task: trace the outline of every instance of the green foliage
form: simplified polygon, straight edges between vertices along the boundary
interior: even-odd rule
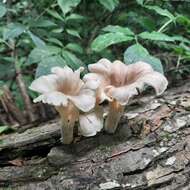
[[[144,6],[147,8],[151,10],[154,10],[157,14],[168,17],[169,19],[174,21],[175,20],[175,16],[170,12],[166,9],[162,9],[161,7],[155,6]]]
[[[127,64],[132,64],[136,62],[141,61],[148,63],[153,67],[155,71],[157,71],[161,73],[163,73],[163,68],[161,62],[158,58],[154,57],[149,54],[148,50],[141,45],[140,44],[136,44],[129,47],[128,47],[124,53],[124,62]]]
[[[129,36],[126,36],[125,34],[118,32],[119,33],[115,32],[117,33],[108,33],[101,35],[100,35],[93,41],[91,46],[93,50],[98,52],[101,51],[107,47],[111,45],[116,44],[121,42],[125,42],[128,41],[133,40],[133,37]]]
[[[125,35],[133,36],[134,34],[129,28],[125,27],[117,26],[109,25],[104,28],[102,30],[106,32],[119,33],[121,33]]]
[[[72,8],[76,7],[80,2],[82,0],[57,0],[58,4],[60,7],[64,15],[65,15],[72,10]]]
[[[83,54],[84,52],[83,48],[78,44],[76,43],[68,43],[66,46],[67,49],[77,53]]]
[[[45,42],[39,38],[39,37],[32,33],[33,32],[28,31],[28,33],[33,42],[37,47],[41,48],[45,47]]]
[[[111,12],[118,6],[119,2],[119,0],[98,0],[100,4],[102,4],[103,5],[105,9],[109,10]]]
[[[6,7],[2,4],[0,4],[0,18],[4,16],[5,15],[7,11]]]
[[[53,55],[56,55],[60,53],[61,51],[61,49],[55,46],[48,46],[41,48],[37,48],[37,47],[32,50],[28,57],[28,63],[29,65],[35,63],[37,63],[41,61],[45,58],[47,58]]]
[[[39,76],[50,74],[51,72],[51,68],[56,66],[63,67],[66,65],[66,61],[65,60],[60,57],[62,56],[56,55],[58,56],[54,56],[46,57],[40,61],[40,64],[39,62],[38,67],[36,71],[36,78],[41,77]]]
[[[171,42],[175,41],[175,39],[163,33],[154,31],[153,32],[149,33],[151,32],[143,32],[139,34],[139,37],[143,39],[158,41],[166,41]]]
[[[139,44],[134,44],[136,45],[133,45],[127,48],[125,52],[124,53],[124,62],[127,64],[131,64],[135,62],[140,61],[143,56],[143,58],[149,55],[149,52],[144,47]]]
[[[17,37],[22,34],[25,30],[26,29],[24,25],[17,23],[10,23],[10,25],[9,23],[5,29],[4,27],[3,38],[5,40],[12,39]]]
[[[188,78],[190,73],[189,60],[190,62],[190,41],[189,37],[190,31],[190,4],[186,1],[169,1],[129,0],[125,1],[113,0],[98,0],[92,1],[88,0],[84,1],[78,0],[46,0],[38,1],[34,0],[28,1],[27,0],[17,1],[12,0],[11,7],[7,3],[0,3],[0,71],[0,80],[7,84],[10,88],[19,104],[22,107],[21,99],[19,94],[18,87],[15,82],[16,75],[14,65],[15,61],[18,62],[24,77],[24,81],[28,86],[34,78],[36,70],[36,77],[50,73],[51,67],[68,65],[74,69],[93,63],[102,57],[108,58],[112,60],[118,59],[123,60],[127,64],[131,64],[141,60],[151,64],[156,71],[163,72],[162,62],[166,73],[176,79]],[[17,59],[16,61],[13,55],[13,49],[12,42],[14,42]],[[30,97],[35,96],[30,92]]]

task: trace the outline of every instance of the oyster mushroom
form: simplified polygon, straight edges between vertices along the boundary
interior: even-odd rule
[[[34,102],[41,102],[49,104],[55,106],[55,108],[58,112],[61,118],[62,124],[61,130],[62,140],[63,144],[70,144],[73,140],[73,131],[75,122],[79,121],[80,125],[79,130],[83,136],[91,136],[95,135],[99,131],[100,131],[104,124],[100,125],[99,118],[95,112],[89,112],[94,108],[96,99],[95,95],[95,91],[93,86],[88,85],[88,82],[84,82],[84,81],[80,79],[80,73],[84,68],[79,68],[78,70],[74,71],[66,65],[64,68],[58,67],[53,67],[51,70],[52,74],[42,76],[33,81],[30,87],[30,89],[37,92],[42,94],[35,99],[34,98]],[[90,121],[91,125],[88,125]]]
[[[112,63],[107,59],[103,58],[96,63],[88,65],[89,71],[92,72],[85,75],[84,80],[87,81],[92,85],[98,87],[96,93],[97,101],[100,105],[104,100],[109,100],[109,105],[108,114],[105,123],[105,130],[109,133],[114,133],[116,129],[121,116],[123,113],[125,105],[128,103],[129,99],[136,95],[138,95],[140,91],[144,90],[145,84],[154,88],[157,95],[161,94],[167,89],[168,82],[164,75],[153,70],[153,68],[147,63],[139,61],[139,62],[133,64],[127,65],[117,60]]]

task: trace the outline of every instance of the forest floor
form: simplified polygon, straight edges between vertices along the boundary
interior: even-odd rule
[[[180,190],[190,190],[190,81],[186,81],[183,85],[167,90],[162,97],[146,96],[135,101],[128,106],[117,131],[114,135],[108,135],[103,132],[94,137],[88,138],[76,138],[74,144],[68,145],[61,145],[59,128],[60,124],[58,120],[55,120],[32,127],[20,132],[11,133],[0,137],[0,189],[31,190],[87,190],[124,189],[135,190],[139,189]]]

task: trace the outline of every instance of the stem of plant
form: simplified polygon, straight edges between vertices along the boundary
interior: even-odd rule
[[[105,131],[109,133],[114,133],[116,130],[121,117],[124,111],[124,106],[121,106],[115,99],[114,101],[109,103],[109,109],[107,117],[105,123]]]
[[[170,19],[170,20],[167,21],[158,31],[158,32],[162,32],[169,24],[173,22],[174,21]]]

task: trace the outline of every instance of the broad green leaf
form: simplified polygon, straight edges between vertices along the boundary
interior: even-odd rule
[[[49,38],[46,40],[61,47],[63,47],[63,43],[59,40],[56,38]]]
[[[61,49],[55,46],[47,46],[43,48],[34,48],[30,53],[28,57],[28,61],[26,62],[30,65],[31,64],[37,63],[43,60],[44,59],[49,57],[53,55],[58,55],[61,51]]]
[[[82,0],[57,0],[58,4],[62,11],[64,15],[65,15],[72,10],[72,8],[76,7],[80,2]]]
[[[154,31],[152,32],[143,32],[138,35],[140,38],[145,39],[159,41],[168,41],[170,42],[175,41],[174,38],[167,35],[163,33]]]
[[[64,59],[65,60],[67,65],[71,67],[73,69],[77,69],[82,66],[85,66],[83,62],[72,53],[68,51],[64,50],[62,51],[62,55]]]
[[[144,57],[143,58],[149,55],[149,52],[144,47],[139,44],[134,44],[136,45],[133,45],[127,48],[125,52],[124,53],[124,62],[127,64],[131,64],[136,62],[139,61],[139,57],[140,58]]]
[[[8,24],[8,25],[5,29],[3,33],[3,39],[6,40],[15,38],[22,34],[26,29],[24,25],[17,23],[10,23],[12,24]]]
[[[106,34],[100,35],[96,38],[95,39],[92,43],[91,46],[92,50],[97,51],[95,52],[99,52],[101,51],[107,47],[111,45],[119,43],[133,40],[134,38],[130,36],[127,36],[121,33],[108,33]]]
[[[79,45],[75,43],[70,43],[65,46],[65,47],[70,50],[81,54],[84,53],[83,48]]]
[[[84,20],[87,18],[83,16],[78,14],[72,13],[74,14],[69,14],[71,15],[67,16],[65,20],[68,21],[73,20],[82,21],[80,20]]]
[[[50,15],[59,20],[64,21],[64,19],[58,12],[48,9],[47,10],[47,11]]]
[[[111,13],[119,4],[119,0],[99,0],[99,3],[104,6],[104,8],[110,11]]]
[[[157,14],[168,17],[170,19],[174,21],[175,20],[175,16],[170,12],[166,9],[163,9],[157,6],[144,6],[147,8],[151,10],[154,10]]]
[[[65,31],[69,34],[78,38],[81,38],[79,32],[77,30],[69,29],[68,29]]]
[[[2,4],[0,4],[0,18],[4,16],[5,15],[7,11],[6,7]]]
[[[36,72],[36,78],[37,78],[41,76],[46,75],[51,73],[51,68],[56,66],[63,67],[67,64],[66,63],[65,61],[62,57],[58,55],[59,56],[53,56],[42,59],[42,60],[38,65]]]
[[[112,25],[109,25],[105,27],[101,30],[108,32],[117,33],[121,33],[127,35],[132,35],[133,37],[134,34],[129,28],[125,27],[123,27],[115,25],[116,26]]]
[[[28,33],[33,42],[37,47],[42,48],[45,46],[45,42],[42,40],[37,36],[30,31],[26,32]]]
[[[126,49],[126,51],[124,53],[124,60],[125,64],[131,64],[135,63],[139,61],[143,61],[151,65],[155,71],[162,73],[163,73],[163,68],[161,62],[158,58],[151,56],[147,50],[143,46],[139,44],[135,44]]]
[[[154,70],[163,74],[164,73],[162,64],[160,60],[160,59],[157,58],[153,56],[149,55],[150,56],[147,56],[143,58],[142,57],[142,61],[143,61],[150,64]]]

